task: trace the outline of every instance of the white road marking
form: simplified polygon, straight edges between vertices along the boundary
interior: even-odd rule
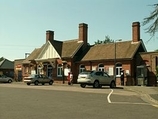
[[[158,105],[151,105],[153,106],[157,108],[158,108]]]
[[[132,104],[137,105],[150,105],[152,104],[144,103],[138,103],[126,102],[113,102],[111,103],[118,104],[130,104],[134,105]]]
[[[107,98],[108,103],[119,104],[128,104],[141,105],[152,105],[148,103],[139,103],[125,102],[111,102],[110,97],[112,94],[114,90],[112,88],[111,91],[108,95]],[[158,105],[153,105],[151,106],[158,107]]]
[[[111,103],[110,97],[113,92],[113,89],[111,89],[111,91],[108,95],[107,97],[108,103]]]

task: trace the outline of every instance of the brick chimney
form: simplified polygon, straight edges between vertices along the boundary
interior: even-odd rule
[[[80,23],[79,26],[79,37],[78,41],[80,42],[84,42],[84,44],[87,44],[88,30],[88,25],[84,23]]]
[[[54,31],[52,31],[48,30],[47,32],[46,30],[46,43],[48,41],[52,42],[54,39]]]
[[[138,22],[133,22],[132,25],[132,41],[135,42],[136,42],[140,41],[140,23]]]

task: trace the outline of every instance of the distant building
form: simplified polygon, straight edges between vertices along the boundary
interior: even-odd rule
[[[18,60],[14,60],[14,79],[17,81],[22,81],[23,77],[22,72],[22,62],[26,59],[16,59]]]
[[[7,59],[2,57],[1,59],[0,57],[0,75],[5,75],[13,78],[14,76],[14,62],[11,61]]]

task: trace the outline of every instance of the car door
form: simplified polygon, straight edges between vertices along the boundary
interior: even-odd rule
[[[1,75],[1,80],[0,78],[1,82],[7,82],[7,79],[5,75]]]
[[[104,72],[103,77],[104,75],[104,84],[110,84],[111,82],[111,78],[108,74]]]
[[[97,72],[96,72],[91,76],[93,77],[93,81],[98,80],[99,73]]]
[[[44,83],[44,79],[43,75],[39,75],[38,80],[40,83]]]
[[[47,76],[43,75],[43,83],[48,83],[49,82],[49,78]]]
[[[98,71],[97,73],[96,71],[97,79],[98,79],[100,84],[104,84],[105,82],[103,75],[103,72],[102,71]]]

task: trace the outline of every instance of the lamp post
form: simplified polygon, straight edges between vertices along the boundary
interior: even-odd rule
[[[116,82],[116,42],[118,41],[122,41],[122,39],[117,39],[119,40],[115,40],[114,43],[114,55],[115,53],[114,60],[114,78]]]

